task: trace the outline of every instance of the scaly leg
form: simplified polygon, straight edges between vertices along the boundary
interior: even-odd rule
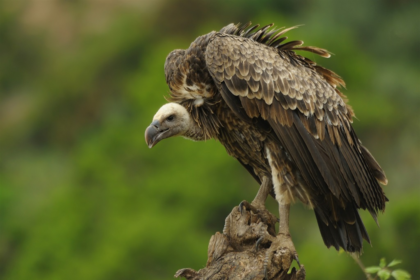
[[[252,202],[250,203],[244,200],[239,205],[239,209],[242,213],[243,211],[244,206],[246,210],[251,210],[255,213],[257,213],[259,208],[260,209],[265,209],[265,202],[270,192],[271,183],[268,177],[264,177],[261,185],[256,196]]]
[[[284,269],[282,270],[288,271],[291,266],[294,258],[302,270],[300,274],[304,274],[304,267],[300,264],[297,253],[290,235],[289,228],[289,220],[290,204],[279,204],[279,211],[280,217],[279,228],[279,232],[276,237],[272,236],[265,232],[257,242],[257,249],[259,243],[264,240],[270,240],[272,244],[268,250],[267,249],[266,256],[264,262],[264,271],[265,279],[269,279],[267,278],[268,272],[273,260],[277,265],[279,265]],[[274,259],[272,258],[276,255]]]
[[[290,171],[289,166],[285,165],[281,159],[281,155],[273,154],[267,149],[267,156],[272,172],[272,178],[274,190],[276,195],[276,199],[279,205],[279,231],[276,237],[273,237],[267,233],[264,233],[260,239],[265,240],[270,240],[272,243],[266,253],[266,257],[264,263],[264,268],[265,278],[266,278],[273,261],[277,267],[281,266],[283,270],[288,271],[292,264],[293,260],[296,260],[301,270],[301,274],[305,274],[303,266],[300,264],[296,250],[291,238],[289,228],[289,222],[290,204],[293,200],[291,191],[296,183]]]

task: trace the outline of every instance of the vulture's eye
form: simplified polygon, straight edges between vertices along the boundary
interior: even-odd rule
[[[171,116],[167,117],[167,120],[170,121],[174,120],[175,116],[173,115],[169,115]]]

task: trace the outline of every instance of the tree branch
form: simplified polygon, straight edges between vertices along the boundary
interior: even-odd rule
[[[206,267],[198,271],[188,268],[181,269],[176,272],[175,277],[183,277],[189,280],[216,280],[223,279],[234,280],[257,279],[261,280],[264,279],[264,266],[270,263],[267,269],[267,279],[290,280],[305,280],[305,270],[303,266],[297,271],[294,267],[289,274],[287,273],[293,260],[288,250],[278,250],[272,257],[271,262],[268,261],[266,252],[270,245],[269,239],[264,239],[259,245],[257,251],[256,244],[257,240],[262,236],[268,234],[275,237],[275,225],[277,218],[267,210],[262,210],[246,211],[240,212],[236,205],[226,219],[223,234],[218,232],[210,238],[208,250],[208,258]]]
[[[377,277],[373,278],[372,277],[368,272],[367,274],[365,267],[359,258],[360,257],[354,254],[350,254],[351,256],[354,260],[359,266],[366,276],[367,280],[375,280],[376,278]]]

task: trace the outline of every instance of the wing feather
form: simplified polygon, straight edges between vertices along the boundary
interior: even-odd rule
[[[326,57],[330,54],[327,51],[313,47],[295,47],[301,45],[302,41],[295,41],[281,45],[276,45],[278,40],[270,40],[264,36],[265,32],[258,32],[248,38],[244,38],[225,34],[216,34],[207,46],[206,61],[209,71],[221,93],[222,97],[233,111],[242,119],[247,120],[262,118],[271,126],[281,145],[288,153],[299,170],[306,185],[317,198],[315,208],[318,223],[325,223],[320,228],[326,245],[341,246],[351,251],[360,250],[362,238],[369,240],[356,208],[369,209],[375,220],[377,210],[384,210],[386,198],[378,182],[387,183],[383,170],[371,155],[360,143],[350,124],[353,111],[345,102],[344,96],[335,87],[345,84],[334,72],[316,65],[293,53],[290,49],[308,50]],[[277,47],[270,47],[254,41],[258,39]],[[326,202],[325,197],[330,197],[331,203]],[[348,248],[352,243],[355,248]],[[207,59],[207,53],[212,55]],[[222,60],[223,64],[217,64]]]
[[[228,78],[225,79],[225,80],[226,85],[232,94],[239,96],[247,96],[248,94],[248,87],[247,83],[245,83],[235,75],[232,75],[230,79]]]

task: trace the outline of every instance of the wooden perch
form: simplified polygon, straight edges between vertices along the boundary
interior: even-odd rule
[[[236,205],[226,219],[223,234],[218,232],[210,238],[208,250],[208,258],[206,267],[198,271],[188,268],[181,269],[176,272],[175,277],[183,277],[189,280],[217,280],[221,279],[236,280],[255,279],[260,280],[264,279],[264,266],[267,266],[267,280],[275,279],[282,280],[305,280],[305,270],[303,266],[297,271],[294,267],[289,274],[287,273],[291,265],[293,260],[288,250],[278,250],[273,256],[271,260],[271,265],[267,265],[266,252],[271,243],[265,239],[257,248],[256,243],[263,233],[269,234],[275,237],[275,225],[278,219],[267,210],[259,210],[255,211],[247,210],[241,213]]]

